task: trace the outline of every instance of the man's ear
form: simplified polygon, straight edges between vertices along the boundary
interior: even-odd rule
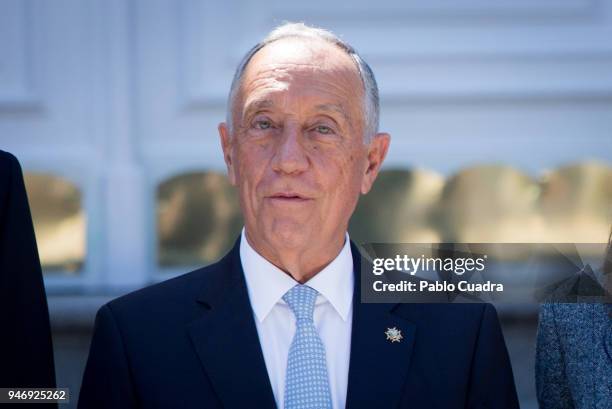
[[[225,122],[221,122],[218,127],[219,134],[222,147],[224,160],[226,164],[228,172],[228,178],[231,184],[234,186],[236,185],[236,178],[233,159],[232,154],[232,139],[231,134],[229,128]]]
[[[390,135],[387,133],[377,133],[372,139],[368,145],[367,166],[364,176],[362,180],[361,193],[365,194],[369,192],[377,176],[381,166],[387,154],[390,142]]]

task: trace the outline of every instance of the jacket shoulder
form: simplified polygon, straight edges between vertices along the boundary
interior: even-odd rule
[[[8,152],[1,150],[0,151],[0,165],[1,163],[3,167],[4,166],[8,165],[13,166],[18,163],[18,161],[16,157],[12,154]]]
[[[192,309],[196,302],[199,294],[206,287],[217,286],[219,282],[223,280],[228,268],[226,257],[217,262],[190,272],[132,292],[114,299],[106,304],[114,315],[132,315],[136,314],[169,311],[180,309]]]
[[[6,183],[17,174],[21,174],[21,167],[19,162],[17,158],[12,154],[8,152],[0,150],[0,176],[2,176],[0,183]]]

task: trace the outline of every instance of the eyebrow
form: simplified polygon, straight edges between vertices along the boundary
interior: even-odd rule
[[[315,109],[323,111],[334,112],[338,113],[350,124],[350,120],[348,115],[344,109],[342,105],[330,103],[328,104],[321,104],[316,106]]]
[[[242,118],[246,118],[251,112],[256,111],[263,109],[272,107],[275,103],[271,100],[267,99],[262,99],[264,100],[256,100],[248,104],[243,111],[242,116]]]

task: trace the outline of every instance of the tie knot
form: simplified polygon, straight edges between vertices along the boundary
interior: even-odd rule
[[[297,321],[312,321],[316,297],[318,293],[316,290],[306,285],[298,284],[285,293],[286,294],[282,297],[292,310],[295,316]]]

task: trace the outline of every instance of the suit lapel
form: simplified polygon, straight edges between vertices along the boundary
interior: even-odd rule
[[[210,273],[198,299],[203,311],[201,316],[188,325],[187,329],[204,370],[224,407],[229,408],[249,407],[274,408],[275,402],[261,349],[240,261],[238,240],[231,251],[219,264],[219,268]],[[361,304],[361,256],[356,246],[351,243],[354,264],[355,286],[353,298],[353,318],[346,408],[397,407],[401,399],[415,338],[416,326],[393,311],[396,304]],[[403,338],[400,342],[390,342],[384,332],[394,327],[401,331]]]
[[[361,304],[361,257],[359,251],[355,245],[351,243],[354,264],[355,284],[353,303],[353,321],[346,407],[351,409],[380,407],[385,408],[397,407],[402,397],[415,338],[416,325],[394,313],[395,304]],[[385,332],[391,328],[396,328],[401,331],[403,339],[399,342],[388,341]]]
[[[262,408],[275,408],[275,403],[257,332],[242,270],[239,254],[239,238],[230,253],[221,261],[218,269],[210,273],[198,299],[203,311],[202,315],[187,327],[196,352],[203,365],[204,369],[220,400],[225,408],[253,407]]]

